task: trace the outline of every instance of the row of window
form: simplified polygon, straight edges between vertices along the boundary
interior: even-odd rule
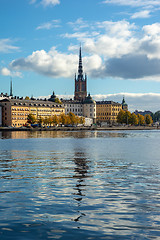
[[[16,103],[18,102],[14,103],[15,107],[17,105],[22,105],[20,106],[24,105],[25,107],[25,105],[34,106],[43,106],[46,107],[44,106],[53,107],[62,107],[62,105],[58,105],[46,104],[30,103],[29,104],[25,103]],[[5,105],[6,105],[6,104],[5,103]]]

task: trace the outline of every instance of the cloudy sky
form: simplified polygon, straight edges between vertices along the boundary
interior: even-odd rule
[[[69,0],[1,0],[0,5],[0,72],[0,92],[9,92],[10,79],[13,78],[13,94],[19,96],[49,96],[54,89],[56,95],[67,97],[73,95],[74,91],[74,76],[77,71],[78,63],[79,46],[82,45],[83,69],[88,77],[88,91],[96,100],[105,99],[121,102],[124,95],[129,106],[129,110],[134,111],[135,109],[156,111],[160,109],[160,0],[81,0],[81,1]]]

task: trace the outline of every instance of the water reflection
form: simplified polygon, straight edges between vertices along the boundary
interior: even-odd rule
[[[160,231],[159,209],[160,205],[160,164],[159,159],[160,139],[155,133],[143,132],[139,138],[139,133],[131,132],[132,133],[107,132],[83,132],[75,133],[54,132],[41,133],[33,132],[28,139],[22,139],[20,134],[17,139],[0,139],[0,212],[1,216],[0,221],[0,239],[6,240],[10,239],[14,240],[21,239],[37,240],[50,239],[68,239],[72,240],[91,239],[137,239],[139,240],[158,239]],[[53,137],[55,133],[58,137]],[[40,137],[44,134],[45,138]]]
[[[83,130],[85,131],[0,131],[0,139],[19,139],[38,138],[79,138],[95,138],[99,137],[102,138],[109,137],[113,138],[124,137],[128,137],[128,133],[127,132],[109,131],[87,131]]]
[[[74,189],[77,191],[77,192],[73,194],[77,196],[74,198],[77,202],[78,211],[77,209],[78,216],[73,220],[76,222],[78,222],[82,216],[86,216],[84,215],[86,214],[80,211],[81,201],[82,201],[84,196],[85,196],[86,186],[85,179],[88,175],[88,169],[89,169],[85,155],[85,153],[83,152],[75,152],[74,158],[75,168],[75,175],[74,173],[73,178],[77,178],[77,182],[76,185]]]

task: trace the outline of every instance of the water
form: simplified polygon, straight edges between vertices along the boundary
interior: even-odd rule
[[[73,240],[86,239],[139,239],[160,239],[160,131],[111,131],[61,132],[0,132],[0,240],[24,240],[65,239]]]

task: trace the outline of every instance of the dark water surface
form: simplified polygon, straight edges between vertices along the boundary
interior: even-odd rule
[[[119,131],[109,132],[110,131],[65,132],[0,132],[0,240],[32,240],[55,239],[112,239],[160,239],[160,131]]]

